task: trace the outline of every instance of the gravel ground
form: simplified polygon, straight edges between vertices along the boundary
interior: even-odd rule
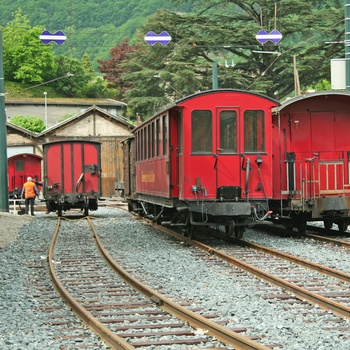
[[[17,239],[20,229],[26,224],[35,218],[28,215],[15,215],[11,213],[0,212],[0,248],[3,248],[11,243]]]
[[[153,231],[147,224],[143,224],[124,211],[100,207],[98,211],[91,214],[97,218],[94,223],[111,255],[119,256],[122,244],[125,262],[152,284],[171,294],[178,293],[182,298],[195,299],[208,310],[221,314],[226,319],[230,319],[230,327],[252,327],[251,334],[264,336],[264,343],[285,343],[284,350],[350,350],[350,330],[343,330],[322,331],[325,323],[311,313],[304,316],[284,310],[284,304],[271,303],[261,298],[262,293],[259,289],[259,284],[248,283],[244,277],[230,274],[226,266],[212,264],[195,258],[192,253],[192,248],[184,247],[181,243],[168,238],[159,239],[162,235]],[[4,248],[0,250],[0,273],[2,277],[0,305],[0,349],[59,349],[53,345],[53,335],[49,328],[43,326],[42,316],[38,312],[32,283],[27,283],[31,273],[29,263],[40,260],[45,254],[55,226],[54,214],[47,214],[39,211],[34,218],[25,216],[17,216],[0,212],[1,244]],[[265,236],[264,243],[272,246],[276,243],[285,248],[288,241],[288,249],[311,260],[320,255],[319,248],[310,244],[306,249],[301,249],[300,242],[287,239],[278,239]],[[330,266],[338,266],[349,271],[347,267],[339,262],[341,253],[337,254],[325,248],[322,252],[322,260],[326,260]],[[254,231],[247,231],[247,238],[255,237]],[[350,326],[349,322],[345,320],[344,325]],[[324,317],[333,318],[332,313]],[[330,327],[338,325],[330,323]]]

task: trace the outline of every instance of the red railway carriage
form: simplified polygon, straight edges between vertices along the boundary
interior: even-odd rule
[[[271,150],[271,108],[280,105],[277,101],[261,95],[239,90],[211,90],[188,96],[155,115],[133,130],[135,138],[125,142],[130,150],[130,142],[135,148],[135,165],[124,167],[132,172],[125,177],[130,183],[129,200],[130,208],[140,211],[156,220],[166,221],[172,225],[184,225],[190,230],[195,225],[223,225],[229,233],[234,232],[237,237],[241,237],[245,226],[250,222],[252,203],[267,210],[267,200],[272,197],[272,166],[270,158]]]
[[[23,185],[26,181],[27,177],[31,177],[36,180],[40,182],[41,180],[41,167],[42,157],[34,154],[22,153],[23,154],[18,154],[8,158],[8,182],[9,198],[17,198],[20,196]]]
[[[69,210],[73,208],[78,208],[84,211],[84,215],[88,215],[89,210],[97,210],[98,206],[98,201],[101,191],[101,150],[100,152],[101,145],[99,142],[79,140],[67,140],[63,141],[50,142],[43,145],[44,155],[44,194],[48,212],[56,211],[60,217],[63,211]]]
[[[350,114],[350,94],[346,92],[324,91],[304,95],[290,100],[277,108],[273,117],[273,165],[274,169],[273,186],[274,191],[272,206],[274,218],[291,226],[297,227],[300,232],[305,230],[307,221],[322,220],[328,229],[335,222],[341,231],[345,231],[349,223],[350,197],[350,147],[349,136]]]

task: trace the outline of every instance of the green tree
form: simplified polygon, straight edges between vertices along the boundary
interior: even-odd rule
[[[24,83],[41,83],[52,78],[56,71],[57,67],[51,47],[45,45],[40,41],[39,36],[43,30],[41,27],[31,27],[27,16],[22,15],[22,11],[18,10],[14,15],[14,19],[1,29],[3,34],[3,48],[4,76],[6,80],[17,81]]]
[[[85,52],[82,59],[82,64],[84,71],[87,75],[94,75],[94,69],[89,56],[88,53]]]
[[[26,129],[33,132],[39,133],[44,130],[45,130],[46,127],[42,119],[38,117],[32,116],[28,116],[24,117],[24,116],[19,115],[11,118],[10,121],[11,123]]]
[[[57,79],[52,82],[52,86],[59,92],[63,93],[69,97],[84,97],[82,90],[90,80],[90,76],[86,74],[81,61],[77,59],[60,56],[56,59],[58,66],[56,73]]]

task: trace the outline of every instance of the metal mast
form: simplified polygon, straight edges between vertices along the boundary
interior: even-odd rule
[[[0,212],[9,212],[8,189],[8,176],[7,153],[7,141],[6,120],[5,107],[4,84],[3,65],[2,42],[2,33],[0,30]]]
[[[346,90],[350,91],[350,0],[345,0],[345,50],[346,78]]]

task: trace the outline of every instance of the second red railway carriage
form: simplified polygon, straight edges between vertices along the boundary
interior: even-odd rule
[[[44,158],[44,196],[48,212],[55,211],[61,216],[62,212],[75,208],[81,209],[87,216],[89,210],[97,210],[98,206],[98,201],[101,191],[101,146],[100,142],[81,140],[62,140],[43,144]]]
[[[279,105],[277,101],[262,95],[244,91],[227,89],[206,91],[189,96],[175,103],[152,117],[133,130],[134,137],[124,142],[124,149],[126,160],[125,193],[128,198],[130,209],[138,211],[158,221],[166,222],[172,225],[186,226],[190,232],[195,225],[224,225],[228,233],[234,233],[237,237],[241,237],[245,226],[251,222],[252,213],[265,215],[267,211],[267,203],[272,194],[271,131],[271,109]]]
[[[330,228],[333,223],[337,224],[340,231],[346,230],[349,223],[350,201],[350,138],[349,134],[350,118],[350,93],[338,91],[321,91],[296,97],[277,107],[274,113],[272,126],[273,154],[273,198],[271,204],[274,220],[296,227],[301,232],[305,230],[307,221],[324,221],[325,228]]]

